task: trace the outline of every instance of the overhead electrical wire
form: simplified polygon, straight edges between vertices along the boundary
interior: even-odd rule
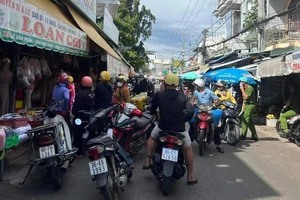
[[[254,27],[268,22],[274,19],[274,18],[284,16],[292,12],[294,12],[300,7],[300,3],[298,2],[296,5],[296,7],[280,13],[276,15],[270,17],[262,20],[258,22],[255,22],[246,28],[242,30],[236,34],[230,37],[223,41],[212,45],[206,46],[206,48],[208,48],[222,44],[233,39],[237,37],[241,34],[248,32],[250,29]],[[194,56],[191,58],[193,58],[200,52],[196,52]],[[186,62],[190,60],[190,59],[186,61],[184,62]]]

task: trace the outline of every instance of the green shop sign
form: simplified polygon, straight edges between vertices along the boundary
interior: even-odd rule
[[[6,42],[15,42],[21,45],[26,45],[30,46],[62,53],[80,56],[87,56],[88,52],[87,35],[83,32],[76,28],[63,22],[32,6],[21,1],[15,0],[11,0],[1,4],[0,11],[0,39]]]

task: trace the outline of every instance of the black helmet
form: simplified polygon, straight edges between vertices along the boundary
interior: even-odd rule
[[[144,78],[144,74],[140,73],[138,76],[138,78]]]

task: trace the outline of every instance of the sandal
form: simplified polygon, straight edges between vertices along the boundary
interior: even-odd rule
[[[194,178],[195,179],[191,181],[187,181],[187,185],[193,185],[198,183],[198,180]]]
[[[143,166],[143,170],[147,170],[151,168],[153,166],[151,164],[149,165],[145,165]],[[152,159],[152,156],[149,156],[147,155],[148,158]],[[151,162],[151,160],[149,161]]]
[[[222,147],[217,147],[215,148],[219,151],[217,152],[224,153],[224,151]]]

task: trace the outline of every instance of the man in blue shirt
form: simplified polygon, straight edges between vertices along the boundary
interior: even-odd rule
[[[196,89],[193,96],[191,100],[191,103],[194,104],[196,99],[198,100],[198,104],[200,105],[204,105],[213,106],[214,101],[215,102],[218,102],[219,100],[218,96],[214,94],[214,92],[207,88],[205,80],[201,79],[196,79],[194,82]],[[214,141],[216,145],[216,149],[221,153],[224,153],[224,150],[222,149],[221,144],[220,134],[217,130],[217,128],[215,128]],[[214,110],[211,112],[215,127],[216,126],[217,127],[221,118],[222,114],[223,113],[218,111],[218,110]],[[199,111],[195,112],[198,113],[198,112]]]

